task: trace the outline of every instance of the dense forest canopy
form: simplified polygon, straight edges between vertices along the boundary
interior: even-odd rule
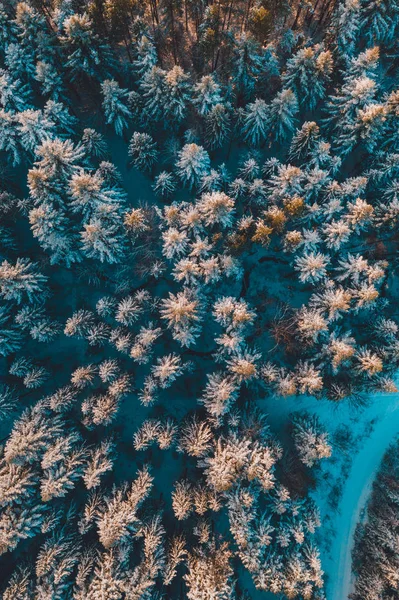
[[[287,599],[324,600],[324,571],[318,549],[319,512],[313,497],[320,467],[335,451],[327,426],[312,412],[294,411],[281,431],[272,431],[266,415],[287,397],[303,395],[361,407],[370,392],[396,392],[395,375],[399,361],[398,291],[399,149],[398,47],[399,7],[397,0],[221,0],[213,3],[202,0],[60,0],[17,2],[0,3],[0,429],[0,548],[2,600],[158,600],[176,598],[195,600],[245,600],[265,591]],[[362,600],[373,598],[373,580],[365,580]]]

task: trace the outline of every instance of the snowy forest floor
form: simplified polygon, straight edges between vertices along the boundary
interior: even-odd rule
[[[344,487],[344,491],[340,504],[340,511],[335,529],[336,533],[331,552],[331,565],[328,571],[330,582],[328,599],[337,600],[347,599],[352,590],[353,580],[351,573],[352,554],[354,546],[354,537],[357,525],[364,515],[366,507],[371,495],[373,483],[378,472],[384,454],[399,432],[399,395],[395,393],[395,398],[386,395],[373,398],[373,406],[369,409],[379,415],[378,419],[371,434],[353,460],[352,466]],[[324,568],[328,568],[325,561]]]

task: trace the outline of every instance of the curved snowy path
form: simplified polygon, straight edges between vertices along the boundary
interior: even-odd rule
[[[262,403],[263,409],[269,413],[269,421],[276,431],[282,432],[290,412],[298,410],[308,410],[319,415],[324,423],[346,424],[358,431],[360,425],[374,420],[373,432],[364,439],[360,448],[354,450],[354,456],[338,507],[338,513],[334,519],[334,527],[335,535],[328,550],[328,556],[322,551],[322,567],[326,575],[326,600],[347,600],[351,590],[351,579],[352,553],[355,530],[363,509],[367,503],[378,468],[388,447],[399,433],[399,393],[393,394],[376,394],[371,398],[368,406],[362,411],[351,410],[347,404],[336,405],[326,400],[317,400],[307,397],[302,397]],[[395,383],[399,385],[399,377]]]
[[[340,503],[340,512],[336,525],[336,536],[332,543],[331,552],[332,559],[324,567],[328,575],[327,594],[327,600],[347,600],[352,590],[351,565],[355,530],[363,509],[367,503],[377,471],[387,448],[399,432],[399,394],[383,394],[374,396],[371,405],[367,411],[367,416],[372,418],[374,413],[379,419],[372,433],[354,458],[349,475],[345,483],[343,494]]]

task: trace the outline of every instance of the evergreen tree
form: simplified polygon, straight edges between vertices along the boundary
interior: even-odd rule
[[[15,394],[11,388],[2,384],[0,387],[0,420],[3,420],[11,414],[15,409],[17,404]]]
[[[78,163],[84,159],[85,153],[83,148],[80,144],[74,145],[71,140],[63,140],[56,138],[56,139],[44,141],[41,145],[36,148],[36,156],[39,158],[35,164],[37,168],[42,170],[45,175],[52,178],[59,178],[64,181],[73,173],[80,168]]]
[[[71,198],[70,206],[73,212],[83,214],[85,220],[104,204],[113,203],[116,212],[124,202],[125,198],[125,194],[116,187],[108,188],[104,185],[104,181],[97,172],[93,174],[86,172],[83,169],[73,174],[69,182],[68,191]]]
[[[238,97],[246,100],[251,99],[255,86],[257,78],[262,70],[262,57],[260,47],[251,37],[244,33],[235,41],[233,68],[233,80],[236,91]]]
[[[166,84],[165,80],[166,72],[162,69],[154,65],[150,70],[146,72],[140,83],[140,87],[144,101],[145,112],[148,121],[152,123],[162,121],[165,108],[166,98]]]
[[[27,298],[29,302],[33,302],[44,296],[47,292],[46,287],[47,277],[40,273],[36,264],[25,258],[18,258],[14,264],[7,261],[3,261],[0,266],[0,292],[4,299],[8,300],[12,300],[20,304],[23,300]]]
[[[201,79],[194,87],[193,94],[193,103],[196,109],[201,116],[205,116],[209,114],[216,105],[222,105],[223,103],[220,87],[212,75],[204,75]]]
[[[91,157],[100,158],[104,158],[107,154],[107,145],[105,140],[102,134],[91,128],[87,128],[83,130],[82,140],[82,144],[85,149],[86,153]]]
[[[336,46],[340,59],[347,65],[355,53],[356,47],[360,32],[360,16],[361,4],[360,0],[342,0],[338,4],[333,16],[331,29],[334,33]]]
[[[25,54],[31,57],[33,63],[37,60],[43,60],[44,58],[51,59],[53,54],[53,45],[50,32],[44,17],[39,11],[25,2],[18,2],[16,9],[15,21],[18,27],[18,38],[19,42],[24,49]]]
[[[174,127],[179,126],[185,117],[190,99],[191,95],[191,85],[189,79],[189,75],[185,73],[180,66],[176,65],[170,71],[166,72],[164,79],[165,87],[165,93],[163,109],[164,109],[164,118],[167,125]]]
[[[316,415],[302,414],[295,414],[292,420],[293,436],[294,442],[300,459],[306,466],[311,467],[318,461],[324,458],[328,458],[331,454],[332,450],[328,440],[328,435],[323,429]]]
[[[114,62],[113,56],[110,48],[106,43],[102,42],[97,34],[93,30],[93,26],[92,22],[87,14],[79,14],[75,13],[68,17],[63,22],[64,35],[62,39],[67,52],[67,59],[66,66],[70,71],[72,82],[84,75],[95,78],[99,80],[105,75],[110,75],[113,70]]]
[[[202,177],[210,171],[210,159],[208,154],[202,147],[193,143],[191,144],[186,144],[178,154],[178,160],[176,166],[177,173],[182,182],[191,188],[198,185]]]
[[[16,327],[9,307],[4,305],[0,307],[0,356],[6,357],[18,351],[22,347],[23,337],[20,330]]]
[[[115,263],[121,262],[125,253],[125,247],[122,229],[120,220],[115,217],[114,209],[112,205],[102,205],[85,226],[81,234],[82,250],[87,257],[100,260],[100,262]]]
[[[291,142],[290,149],[290,157],[299,160],[306,160],[315,149],[320,138],[320,130],[316,122],[310,122],[306,121],[299,130],[297,130]]]
[[[60,137],[66,137],[67,134],[72,137],[75,133],[78,119],[72,115],[70,113],[67,107],[61,102],[56,102],[53,100],[48,100],[45,105],[43,111],[44,118],[50,120],[56,125],[57,133]]]
[[[348,154],[358,142],[362,143],[370,154],[377,148],[381,139],[384,135],[386,124],[386,112],[385,107],[381,104],[372,104],[359,111],[354,122],[349,122],[343,125],[337,145],[337,149],[340,154]]]
[[[50,140],[55,137],[55,125],[53,121],[48,118],[39,110],[33,110],[29,109],[17,114],[17,120],[19,127],[19,136],[21,144],[26,152],[33,154],[36,148],[41,145],[44,141]]]
[[[0,49],[3,56],[9,44],[17,41],[18,27],[14,19],[10,18],[10,14],[6,11],[10,8],[2,3],[0,5]]]
[[[269,110],[269,125],[271,138],[281,142],[283,142],[295,130],[296,118],[298,111],[298,104],[296,96],[292,90],[287,89],[278,93],[276,97],[271,102]]]
[[[35,71],[34,57],[30,54],[27,53],[26,49],[20,44],[11,43],[7,47],[4,61],[6,66],[13,74],[13,78],[20,78],[25,81],[33,78]]]
[[[330,97],[326,106],[326,115],[324,122],[330,126],[337,135],[337,140],[339,144],[341,132],[349,125],[356,123],[358,112],[374,102],[376,91],[376,84],[371,78],[365,77],[352,79],[350,77],[344,84],[339,92],[335,95]]]
[[[132,157],[133,163],[138,169],[150,171],[153,166],[158,155],[156,144],[149,134],[136,132],[132,136],[129,146],[129,155]]]
[[[355,56],[350,60],[348,68],[345,74],[345,79],[356,78],[362,78],[366,77],[375,80],[377,84],[380,53],[379,48],[380,47],[374,46]]]
[[[22,111],[30,107],[30,94],[28,86],[22,83],[20,79],[13,80],[8,70],[0,69],[0,106],[6,111],[13,111],[17,112]]]
[[[231,121],[229,107],[224,104],[219,103],[214,105],[205,117],[206,135],[206,139],[207,143],[211,149],[220,148],[229,139],[231,130]]]
[[[51,97],[54,101],[58,101],[63,91],[62,79],[55,67],[51,63],[44,61],[38,61],[36,65],[35,79],[41,84],[41,90],[43,95]]]
[[[251,145],[258,146],[266,140],[269,130],[269,108],[264,100],[260,99],[256,99],[254,102],[247,105],[245,113],[243,130],[245,138]]]
[[[309,47],[299,50],[292,58],[287,61],[287,68],[283,78],[284,85],[295,92],[297,97],[306,109],[314,110],[319,100],[325,97],[326,87],[330,80],[333,65],[330,51],[323,51],[321,46],[314,47]]]
[[[155,182],[153,186],[154,192],[159,196],[163,198],[168,198],[172,195],[176,188],[176,184],[174,178],[172,174],[165,171],[163,171],[155,178]]]
[[[131,113],[126,101],[129,94],[128,90],[120,88],[118,83],[114,80],[106,80],[102,82],[101,87],[103,98],[102,106],[107,124],[114,126],[117,135],[122,135],[124,129],[128,127],[129,120],[131,119]]]
[[[362,31],[364,31],[369,44],[377,44],[384,43],[391,44],[394,39],[398,29],[399,21],[399,6],[396,0],[391,1],[387,0],[363,0],[360,17],[360,26]]]
[[[15,166],[21,162],[22,156],[22,149],[19,131],[17,127],[17,122],[13,113],[0,110],[0,150],[7,152],[7,159]]]
[[[138,42],[136,48],[137,56],[133,62],[133,66],[137,74],[139,79],[142,79],[145,75],[148,72],[157,64],[158,60],[156,48],[151,40],[147,35],[143,35]]]

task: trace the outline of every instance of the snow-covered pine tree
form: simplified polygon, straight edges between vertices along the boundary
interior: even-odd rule
[[[145,73],[140,83],[140,88],[144,102],[145,115],[148,122],[151,123],[157,123],[163,120],[166,101],[166,84],[165,80],[166,72],[158,66],[154,66]]]
[[[56,102],[60,99],[63,92],[63,84],[61,75],[58,72],[54,65],[49,62],[43,61],[38,61],[36,64],[35,79],[40,83],[42,94],[48,96]]]
[[[368,42],[371,45],[384,43],[388,45],[392,45],[399,27],[399,5],[397,0],[363,0],[361,4],[360,23],[361,31],[364,31]]]
[[[4,299],[13,301],[19,304],[24,300],[32,302],[44,297],[47,293],[47,282],[48,278],[39,271],[37,264],[33,263],[28,258],[17,258],[14,264],[4,260],[0,266],[0,293]]]
[[[194,143],[186,144],[178,154],[178,159],[176,166],[177,174],[184,184],[191,188],[198,185],[202,177],[210,171],[210,159],[208,153],[200,146]]]
[[[137,74],[139,79],[142,79],[145,75],[148,72],[156,65],[158,60],[156,48],[152,40],[145,34],[143,34],[137,43],[136,50],[136,56],[133,62],[133,66]]]
[[[233,69],[232,76],[235,89],[238,97],[247,101],[252,98],[256,83],[257,78],[262,71],[262,51],[260,45],[250,36],[246,33],[243,33],[235,40]]]
[[[7,112],[1,109],[0,112],[0,150],[6,152],[7,159],[14,166],[18,165],[21,162],[23,154],[23,150],[17,125],[16,117],[12,111]]]
[[[217,104],[223,104],[220,85],[217,83],[212,75],[204,75],[197,84],[196,83],[193,89],[193,103],[196,109],[201,116],[206,116]]]
[[[256,99],[253,103],[249,103],[246,107],[244,120],[243,131],[246,141],[252,145],[257,146],[266,141],[269,130],[269,114],[270,108],[263,99]]]
[[[316,46],[307,47],[298,51],[292,58],[287,61],[287,67],[282,79],[285,87],[294,91],[301,105],[310,110],[314,110],[318,102],[323,99],[326,93],[326,88],[330,80],[333,67],[332,55],[330,51],[324,51],[321,45]]]
[[[189,76],[180,66],[176,65],[169,71],[165,73],[164,80],[165,87],[164,92],[163,116],[165,123],[168,127],[175,128],[179,126],[186,116],[191,96],[191,84]]]
[[[299,110],[297,98],[294,92],[289,88],[278,93],[271,103],[269,109],[269,117],[268,121],[271,138],[282,143],[294,132],[297,119],[297,114]]]
[[[144,171],[150,171],[154,164],[158,156],[158,152],[156,144],[151,136],[145,133],[134,132],[129,145],[129,154],[131,157],[134,165],[138,168]]]
[[[111,76],[115,62],[111,48],[106,42],[101,40],[98,34],[93,31],[93,24],[87,13],[80,14],[74,13],[63,20],[63,35],[61,39],[67,54],[66,66],[70,73],[71,80],[74,81],[84,76],[101,80],[106,76]]]
[[[107,79],[102,82],[101,89],[103,98],[102,105],[106,122],[109,125],[113,126],[117,135],[122,135],[124,131],[128,126],[132,116],[127,101],[129,95],[129,91],[120,87],[117,81]]]
[[[206,115],[205,120],[205,126],[206,130],[205,134],[207,143],[211,149],[220,148],[229,139],[231,131],[231,124],[230,107],[225,104],[219,103],[213,106]]]
[[[337,5],[332,17],[331,32],[334,37],[334,40],[340,60],[347,66],[355,53],[358,40],[360,33],[360,18],[361,4],[360,0],[341,0]]]

